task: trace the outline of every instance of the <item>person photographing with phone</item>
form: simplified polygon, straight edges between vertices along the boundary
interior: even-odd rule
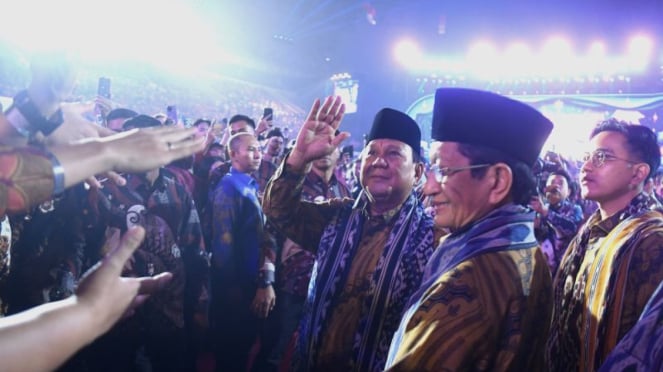
[[[533,197],[529,206],[537,213],[538,221],[538,226],[535,224],[538,239],[547,258],[552,275],[554,276],[564,253],[583,220],[583,215],[581,207],[569,200],[571,185],[571,176],[565,171],[560,169],[551,172],[548,177],[544,191],[543,199],[540,194]]]
[[[264,108],[262,116],[256,128],[255,133],[258,139],[262,143],[266,140],[267,136],[266,135],[273,127],[273,122],[274,116],[273,109],[269,107]]]

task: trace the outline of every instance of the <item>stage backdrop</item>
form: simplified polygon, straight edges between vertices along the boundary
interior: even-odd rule
[[[655,129],[659,137],[659,144],[663,138],[663,126],[661,122],[663,115],[663,93],[651,94],[588,95],[545,95],[509,96],[528,104],[538,109],[554,123],[555,127],[545,146],[543,151],[549,150],[556,151],[576,159],[580,158],[585,149],[591,130],[598,121],[612,117],[636,124],[645,125]],[[421,128],[424,141],[430,141],[432,114],[434,95],[428,95],[419,99],[412,104],[406,112],[417,121]]]

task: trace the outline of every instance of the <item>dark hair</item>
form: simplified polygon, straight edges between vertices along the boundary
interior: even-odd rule
[[[138,128],[142,128],[159,127],[162,125],[159,120],[151,116],[141,114],[131,118],[124,122],[122,129],[126,131],[131,129]]]
[[[652,177],[660,167],[661,155],[656,136],[652,130],[646,126],[630,124],[626,122],[612,118],[598,123],[596,127],[591,131],[590,139],[602,132],[609,131],[620,133],[626,138],[627,147],[627,151],[639,161],[647,163],[650,168],[647,178]]]
[[[280,128],[273,128],[267,133],[266,138],[267,139],[268,139],[275,136],[280,137],[285,140],[285,138]]]
[[[355,148],[351,145],[345,145],[347,146],[343,146],[341,150],[341,154],[345,154],[346,153],[350,155],[350,157],[353,157],[354,149]],[[338,134],[339,133],[335,134],[338,135]],[[337,131],[338,133],[338,130]]]
[[[228,123],[228,125],[230,125],[236,122],[243,121],[247,122],[249,125],[255,129],[256,127],[255,121],[249,117],[245,115],[237,114],[239,115],[236,115],[232,116]]]
[[[423,156],[419,153],[412,149],[413,162],[414,164],[421,163],[425,163],[425,160]]]
[[[494,164],[500,162],[504,163],[511,168],[513,175],[513,181],[510,193],[513,202],[524,206],[529,204],[531,197],[536,191],[536,180],[533,174],[531,167],[519,160],[498,150],[479,145],[475,145],[463,143],[459,143],[458,149],[461,154],[470,160],[470,165],[485,164]],[[487,168],[477,168],[470,171],[473,178],[481,179],[486,173]]]
[[[199,118],[194,122],[192,126],[198,126],[196,125],[203,123],[207,123],[210,127],[212,124],[211,120],[202,118]]]
[[[212,142],[208,148],[208,152],[213,148],[225,149],[225,146],[218,142]]]
[[[659,178],[659,180],[662,176],[663,178],[663,169],[658,168],[653,177],[655,178]]]
[[[551,171],[548,176],[548,178],[552,175],[557,175],[561,176],[565,178],[570,189],[571,189],[573,180],[572,179],[570,175],[567,171],[561,169],[557,169],[552,171]]]
[[[129,119],[138,116],[138,113],[132,110],[125,108],[117,108],[112,110],[108,113],[106,117],[106,121],[109,121],[117,119]]]
[[[225,160],[224,158],[216,156],[204,156],[200,162],[194,163],[193,170],[193,174],[198,177],[202,179],[208,179],[209,172],[213,164],[217,162],[224,162]]]

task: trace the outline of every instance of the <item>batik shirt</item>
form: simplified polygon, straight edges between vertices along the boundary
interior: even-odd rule
[[[276,165],[268,161],[261,161],[260,165],[257,171],[250,174],[257,183],[257,190],[259,197],[263,194],[266,186],[269,180],[276,171]],[[228,161],[214,170],[209,178],[209,186],[210,194],[215,190],[218,183],[230,170],[232,162]]]
[[[213,208],[216,189],[221,179],[230,171],[231,165],[230,160],[213,170],[209,176],[208,185],[208,204],[200,206],[202,223],[204,232],[211,242],[212,230],[215,224],[213,216]],[[257,183],[257,194],[260,200],[264,191],[268,181],[276,170],[276,166],[270,162],[265,161],[261,161],[259,169],[250,175]],[[269,253],[274,258],[270,262],[275,263],[276,252]],[[274,240],[271,236],[268,238]]]
[[[54,182],[53,166],[46,153],[36,148],[30,147],[17,148],[8,146],[0,145],[0,217],[4,216],[6,212],[23,212],[36,203],[48,200],[53,192]]]
[[[554,312],[550,338],[547,347],[547,363],[551,371],[589,371],[598,369],[618,342],[635,324],[648,300],[663,278],[663,213],[650,210],[651,200],[643,193],[634,198],[626,208],[603,220],[598,210],[584,225],[567,250],[554,281]]]
[[[421,288],[412,296],[409,307],[392,342],[387,371],[541,371],[544,365],[544,352],[552,308],[551,297],[551,278],[545,259],[537,244],[533,231],[534,212],[527,212],[523,206],[507,205],[494,211],[460,231],[454,232],[444,238],[427,264]]]
[[[212,267],[215,277],[220,285],[234,285],[244,288],[255,289],[259,270],[262,266],[267,256],[270,262],[274,262],[274,250],[273,243],[265,233],[265,220],[257,195],[258,187],[257,182],[248,174],[243,173],[231,168],[229,173],[221,179],[214,192],[213,206]]]
[[[6,216],[0,221],[0,282],[4,280],[9,271],[10,250],[12,238],[11,226],[9,218]]]
[[[299,339],[295,357],[297,370],[338,370],[383,371],[390,341],[400,319],[409,296],[418,288],[426,261],[433,251],[434,236],[432,219],[426,214],[413,192],[401,206],[381,216],[371,216],[368,198],[362,193],[357,200],[335,198],[321,203],[312,203],[300,200],[305,176],[291,172],[284,161],[266,189],[263,207],[268,218],[287,236],[302,247],[315,250],[316,260],[309,287],[303,318],[299,328]]]
[[[73,294],[78,280],[86,267],[84,254],[85,240],[81,227],[82,194],[83,190],[82,184],[66,190],[63,194],[55,196],[50,200],[30,209],[27,213],[14,213],[9,216],[12,230],[12,240],[10,252],[9,274],[1,289],[3,302],[8,306],[7,312],[12,314],[44,303],[63,299]]]
[[[583,216],[582,209],[578,205],[567,200],[565,200],[557,205],[550,206],[547,216],[541,218],[540,222],[541,234],[544,240],[550,241],[543,247],[550,247],[550,250],[543,248],[548,259],[548,263],[553,276],[556,272],[562,257],[572,239],[577,232],[583,220]]]
[[[54,179],[52,156],[37,145],[17,148],[12,146],[0,145],[0,217],[9,214],[13,243],[9,243],[11,252],[6,258],[11,256],[9,266],[14,265],[15,269],[3,283],[2,296],[10,306],[9,312],[20,311],[47,302],[62,299],[72,294],[78,277],[81,273],[82,262],[83,238],[76,233],[76,214],[81,210],[76,197],[70,197],[71,191],[53,197]],[[6,266],[2,270],[12,270]]]
[[[608,357],[606,361],[599,371],[602,372],[642,371],[643,372],[663,370],[663,281],[649,301],[636,325],[624,336]]]
[[[280,290],[292,294],[303,297],[306,295],[313,265],[315,261],[315,256],[311,252],[313,249],[304,250],[289,239],[284,242],[284,246],[281,255],[281,260],[277,275]],[[350,197],[349,189],[342,184],[338,180],[333,174],[328,184],[317,174],[311,171],[307,175],[304,181],[302,189],[302,199],[311,202],[321,202],[333,198],[337,198]]]
[[[166,289],[156,296],[161,302],[167,296],[172,299],[162,308],[162,312],[169,316],[174,325],[181,328],[184,302],[195,303],[203,291],[206,280],[207,256],[202,237],[202,233],[197,211],[191,195],[177,180],[176,176],[163,167],[152,186],[144,175],[131,174],[126,176],[127,182],[125,186],[118,186],[111,182],[106,183],[102,189],[90,190],[89,205],[85,213],[88,217],[88,237],[90,262],[95,262],[105,253],[101,249],[99,234],[104,234],[107,227],[116,228],[123,232],[134,226],[144,226],[146,230],[146,238],[134,255],[135,264],[127,274],[137,276],[154,275],[164,271],[172,271],[173,278]]]

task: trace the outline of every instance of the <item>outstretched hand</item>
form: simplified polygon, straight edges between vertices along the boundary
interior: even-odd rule
[[[126,232],[120,240],[119,234],[108,241],[111,250],[106,257],[86,273],[80,283],[76,292],[77,299],[80,304],[88,307],[97,318],[104,330],[108,329],[122,316],[133,311],[133,309],[143,303],[149,295],[164,287],[172,278],[172,273],[162,273],[153,277],[131,278],[124,278],[120,276],[126,262],[132,255],[145,237],[145,230],[141,227],[136,227]]]
[[[341,132],[337,135],[336,133],[342,120],[345,110],[345,106],[341,101],[341,97],[327,97],[322,105],[319,99],[316,99],[307,117],[306,121],[302,126],[297,136],[296,142],[287,162],[295,168],[301,168],[312,161],[332,153],[342,141],[349,137],[349,132]]]
[[[49,146],[60,145],[66,145],[83,139],[105,137],[116,133],[108,129],[100,126],[90,121],[86,118],[86,114],[94,111],[94,102],[76,102],[74,103],[65,103],[61,104],[62,111],[64,120],[63,124],[48,136],[44,138],[44,143]]]
[[[204,149],[206,138],[198,134],[196,128],[189,128],[185,129],[173,126],[161,127],[128,130],[99,140],[112,155],[115,171],[131,173],[145,172],[167,164],[177,159],[191,155]]]

